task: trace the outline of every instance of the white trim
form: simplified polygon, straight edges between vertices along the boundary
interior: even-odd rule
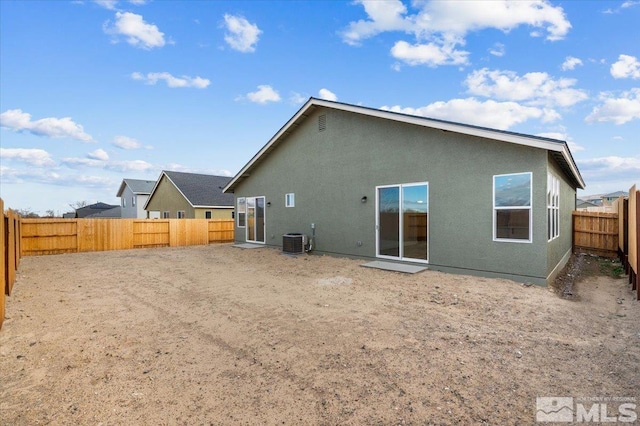
[[[246,226],[246,197],[238,197],[236,200],[236,226],[239,228],[245,228]],[[240,212],[239,206],[240,200],[243,200],[244,206],[244,211]],[[241,212],[243,215],[244,213],[244,225],[240,225],[240,221],[239,221]],[[245,236],[246,238],[246,233]]]
[[[560,190],[559,179],[552,173],[548,172],[547,175],[546,202],[547,230],[548,243],[556,239],[560,236]]]
[[[527,243],[533,243],[533,179],[532,172],[520,172],[516,173],[512,173],[493,175],[492,180],[492,214],[493,218],[492,222],[493,232],[493,242],[500,242]],[[496,207],[495,202],[495,181],[496,177],[510,176],[514,176],[517,175],[529,175],[530,187],[529,195],[530,199],[529,206],[504,206]],[[497,219],[497,210],[529,210],[529,239],[512,239],[498,238],[497,235],[496,223]]]
[[[295,207],[295,194],[293,193],[286,193],[285,196],[285,207],[287,208],[291,208]]]
[[[458,123],[449,122],[377,109],[370,108],[313,98],[310,98],[298,111],[236,175],[224,188],[222,192],[226,192],[233,188],[238,180],[248,176],[249,172],[262,156],[268,153],[278,141],[282,137],[298,126],[300,121],[310,115],[312,109],[316,107],[323,107],[338,110],[405,123],[436,129],[474,136],[557,152],[561,153],[568,165],[576,181],[584,188],[585,184],[576,166],[566,142],[486,128]]]
[[[429,201],[430,195],[429,186],[429,182],[413,182],[407,183],[375,186],[375,229],[376,235],[375,239],[376,245],[375,257],[386,259],[428,264],[430,255],[430,222],[429,215],[430,205]],[[405,257],[403,245],[404,229],[404,216],[402,211],[403,205],[403,188],[414,186],[427,186],[427,204],[428,208],[427,213],[427,259],[421,259]],[[399,227],[398,231],[399,241],[399,257],[378,254],[380,253],[380,237],[379,228],[380,224],[379,215],[379,189],[386,188],[399,188]]]
[[[267,224],[266,216],[266,196],[255,196],[253,197],[244,197],[246,201],[246,208],[245,225],[246,223],[245,232],[245,242],[249,242],[257,244],[266,244],[266,222]],[[258,225],[254,224],[254,240],[249,240],[248,236],[250,227],[248,222],[249,218],[248,209],[249,211],[249,199],[254,199],[254,219],[255,221],[257,206],[257,200],[261,198],[264,202],[263,209],[264,214],[263,221],[263,233],[264,241],[259,241],[255,239],[257,235],[257,226]]]

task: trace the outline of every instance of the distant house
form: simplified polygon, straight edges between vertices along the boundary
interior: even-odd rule
[[[233,194],[224,194],[222,188],[229,183],[231,177],[169,171],[162,171],[152,190],[144,207],[149,217],[156,215],[162,218],[199,218],[228,219],[233,218],[234,204]]]
[[[588,196],[582,196],[576,208],[577,210],[593,212],[603,212],[610,213],[615,212],[614,201],[622,196],[627,198],[628,193],[624,191],[617,191],[612,193],[602,194],[596,194]],[[583,204],[580,203],[581,200]]]
[[[132,179],[123,179],[121,184],[117,193],[117,197],[121,198],[121,212],[123,218],[147,218],[147,213],[144,209],[144,207],[154,186],[157,181]]]
[[[594,209],[599,208],[599,206],[593,203],[587,201],[581,200],[577,200],[576,210],[581,211],[589,211],[589,209]]]
[[[93,204],[76,209],[75,214],[75,218],[94,218],[98,217],[109,218],[119,218],[121,213],[120,212],[120,206],[107,204],[105,203],[100,202]]]
[[[224,189],[236,197],[235,241],[284,247],[284,235],[300,233],[313,237],[314,252],[425,266],[440,271],[505,278],[538,284],[550,283],[568,260],[572,249],[572,212],[576,206],[576,189],[586,186],[565,141],[515,133],[311,98],[301,108],[238,173]]]

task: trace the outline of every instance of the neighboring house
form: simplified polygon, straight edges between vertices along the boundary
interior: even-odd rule
[[[581,204],[578,202],[577,210],[592,212],[597,212],[614,213],[616,212],[614,203],[620,196],[627,197],[628,193],[624,191],[616,191],[616,192],[605,194],[597,194],[583,197],[581,201],[586,204]]]
[[[99,202],[94,204],[93,204],[76,209],[75,214],[75,218],[107,217],[112,218],[120,218],[120,206],[107,204],[105,203]]]
[[[149,215],[157,214],[162,218],[202,218],[225,219],[233,218],[234,198],[232,194],[224,194],[222,188],[230,182],[230,177],[170,171],[163,171],[154,186],[144,207]]]
[[[128,179],[123,179],[121,184],[117,193],[117,197],[121,198],[121,210],[123,218],[147,218],[147,212],[143,209],[156,182],[148,180]]]
[[[599,206],[590,202],[581,200],[577,200],[576,210],[581,211],[594,211],[594,209],[596,209],[600,208]]]
[[[311,98],[238,173],[224,189],[236,197],[236,241],[282,246],[284,233],[314,234],[314,252],[426,265],[435,270],[493,277],[500,277],[539,284],[549,283],[570,258],[572,246],[572,212],[576,206],[576,189],[585,186],[566,142]]]

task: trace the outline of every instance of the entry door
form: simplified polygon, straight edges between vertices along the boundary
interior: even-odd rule
[[[246,241],[248,242],[261,243],[265,243],[265,197],[246,197],[247,214]]]
[[[428,182],[381,186],[376,188],[376,229],[377,257],[420,262],[428,262],[428,213],[429,209]]]

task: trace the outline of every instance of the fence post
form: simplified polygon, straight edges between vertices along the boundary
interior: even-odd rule
[[[6,298],[5,293],[7,288],[6,283],[6,273],[7,265],[5,260],[6,244],[4,224],[5,224],[4,203],[0,197],[0,263],[2,266],[0,272],[0,328],[1,330],[5,315],[5,308]]]

